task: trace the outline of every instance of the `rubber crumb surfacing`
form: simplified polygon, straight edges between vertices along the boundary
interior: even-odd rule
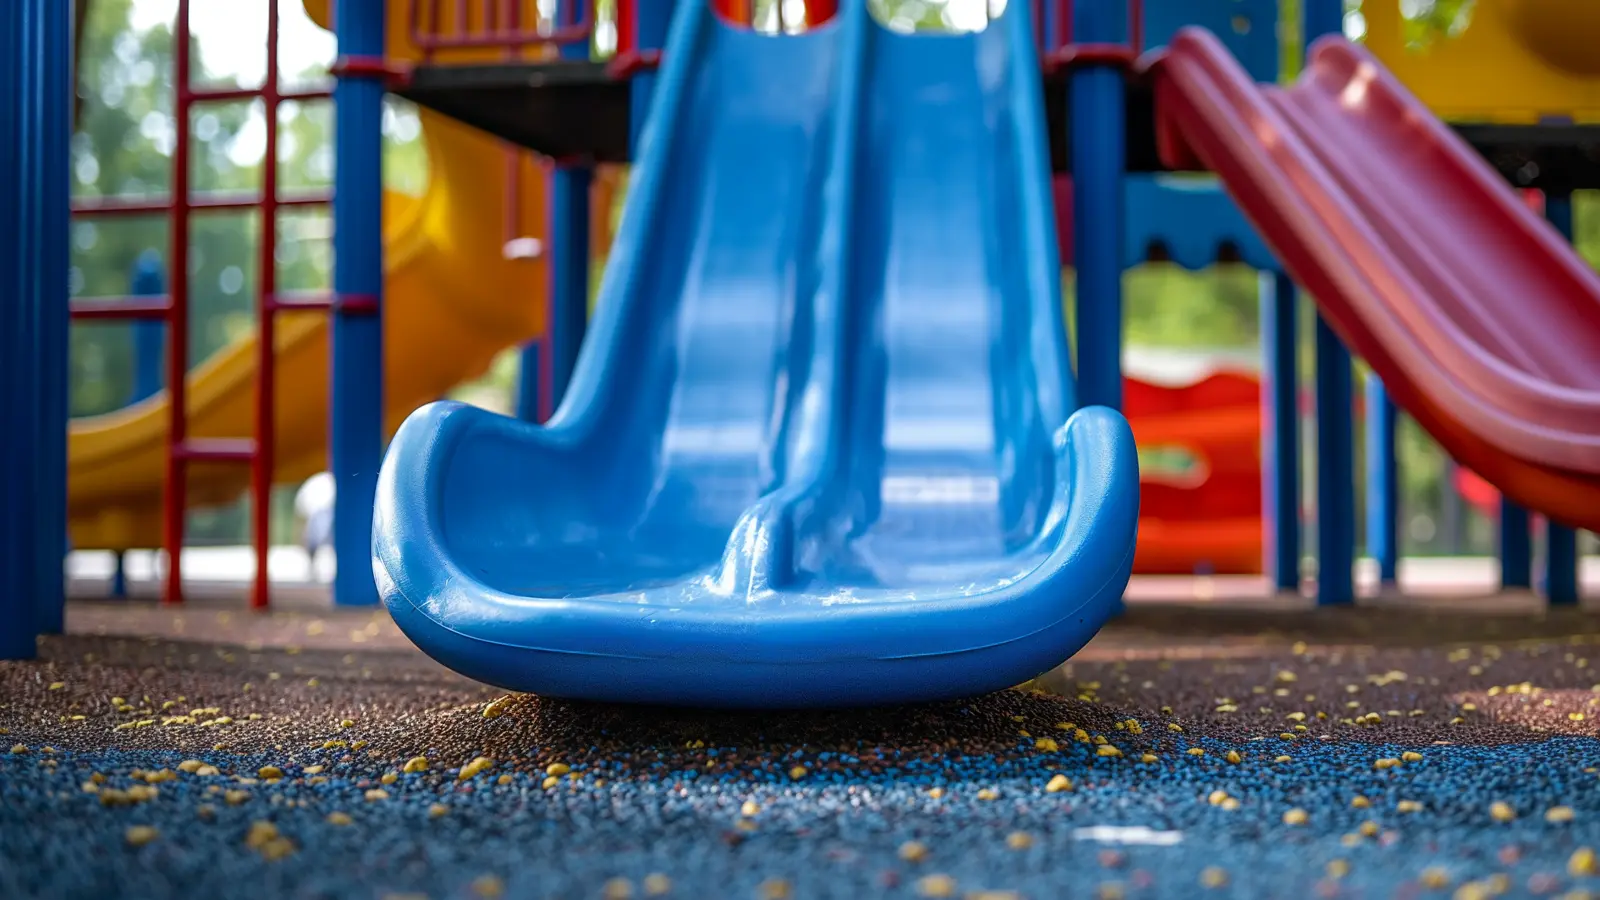
[[[0,898],[336,898],[651,897],[1162,897],[1600,897],[1600,617],[1574,611],[1485,615],[1431,607],[1306,611],[1220,605],[1135,608],[1067,666],[1026,688],[957,703],[845,712],[764,714],[625,708],[502,694],[452,675],[410,648],[380,613],[286,611],[264,616],[197,606],[177,613],[142,605],[74,604],[67,636],[44,639],[39,662],[0,664]]]

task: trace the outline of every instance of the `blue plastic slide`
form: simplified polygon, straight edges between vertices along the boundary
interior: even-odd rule
[[[680,3],[601,300],[568,395],[546,428],[458,404],[436,403],[412,414],[391,444],[379,484],[374,546],[377,585],[399,627],[428,654],[465,675],[517,691],[610,701],[738,707],[838,706],[943,699],[1008,687],[1048,670],[1077,651],[1118,607],[1131,569],[1139,499],[1132,433],[1114,411],[1076,408],[1064,337],[1039,72],[1026,5],[1016,2],[983,33],[958,36],[900,36],[881,28],[855,0],[831,23],[803,36],[766,37],[724,25],[703,1]]]

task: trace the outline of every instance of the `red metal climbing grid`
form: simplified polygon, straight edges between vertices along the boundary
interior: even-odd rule
[[[113,297],[76,301],[71,308],[75,320],[142,319],[166,322],[166,382],[168,402],[162,545],[166,552],[164,603],[183,602],[182,551],[187,504],[187,476],[190,463],[221,463],[250,465],[252,539],[256,565],[250,603],[253,608],[265,608],[269,602],[268,560],[274,459],[275,315],[287,310],[328,310],[335,304],[332,294],[292,296],[279,292],[276,281],[277,226],[279,210],[329,204],[329,192],[282,194],[278,188],[278,113],[281,103],[330,99],[330,89],[282,91],[278,53],[280,0],[267,0],[266,77],[258,88],[196,88],[192,82],[190,0],[178,0],[174,31],[174,144],[170,195],[159,200],[112,198],[74,204],[74,217],[125,217],[167,214],[170,224],[169,293],[161,297]],[[189,435],[187,373],[188,369],[191,218],[195,212],[259,209],[256,370],[253,436],[197,438]],[[252,195],[198,194],[191,192],[191,115],[196,106],[260,99],[267,126],[260,192]],[[340,298],[342,310],[376,309],[376,298]]]

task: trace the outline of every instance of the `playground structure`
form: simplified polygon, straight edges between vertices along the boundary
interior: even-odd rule
[[[1385,159],[1402,136],[1344,122],[1314,130],[1292,107],[1321,89],[1363,84],[1393,115],[1408,99],[1359,56],[1319,51],[1306,90],[1262,95],[1248,82],[1277,80],[1276,3],[1079,5],[1039,4],[1033,31],[1017,9],[995,21],[993,38],[1017,59],[1025,42],[1038,56],[1052,168],[1073,172],[1072,219],[1102,225],[1070,232],[1077,273],[1077,403],[1125,409],[1148,445],[1212,446],[1207,501],[1164,495],[1196,486],[1145,480],[1138,565],[1150,571],[1250,570],[1251,546],[1271,548],[1266,567],[1282,589],[1300,587],[1299,480],[1297,431],[1274,423],[1297,420],[1294,281],[1313,286],[1330,319],[1317,321],[1318,601],[1350,602],[1354,546],[1348,337],[1445,447],[1508,494],[1579,526],[1596,506],[1590,435],[1563,429],[1584,412],[1555,386],[1583,389],[1590,374],[1583,352],[1552,368],[1528,364],[1530,344],[1558,334],[1581,349],[1592,330],[1577,305],[1594,280],[1438,129],[1411,133],[1461,174],[1406,217],[1380,204],[1373,173],[1310,154],[1283,163],[1241,139],[1247,122],[1272,124],[1302,147],[1349,139]],[[179,353],[167,373],[173,393],[72,429],[66,523],[76,546],[122,548],[148,542],[162,513],[165,546],[180,546],[182,511],[192,504],[232,499],[250,462],[259,554],[265,554],[265,490],[314,471],[326,443],[339,485],[337,602],[372,602],[366,566],[371,489],[381,437],[411,409],[482,369],[498,349],[543,337],[522,394],[526,419],[559,405],[586,326],[592,164],[644,159],[639,141],[658,86],[675,70],[664,46],[671,8],[645,3],[619,4],[615,56],[591,61],[591,13],[564,5],[554,31],[523,24],[533,14],[518,4],[396,2],[379,30],[381,3],[351,0],[338,15],[315,3],[311,15],[339,32],[336,281],[330,298],[278,297],[262,265],[261,340],[239,345],[181,379]],[[1400,45],[1398,14],[1368,10],[1368,46],[1497,166],[1547,195],[1549,216],[1570,229],[1570,191],[1592,179],[1558,153],[1587,138],[1594,78],[1572,62],[1568,37],[1543,27],[1526,4],[1506,5],[1504,29],[1479,28],[1416,57]],[[1232,257],[1264,271],[1265,416],[1246,410],[1237,384],[1208,412],[1157,412],[1120,373],[1120,272],[1152,255],[1195,269]],[[1394,321],[1459,322],[1498,306],[1435,272],[1431,261],[1450,254],[1445,221],[1413,257],[1362,256],[1376,234],[1408,244],[1445,208],[1473,213],[1502,240],[1492,262],[1452,257],[1476,274],[1516,273],[1542,311],[1569,310],[1559,330],[1538,315],[1499,353],[1529,370],[1507,377],[1505,358],[1445,358],[1423,373],[1404,361],[1448,356],[1450,335],[1403,354],[1393,349]],[[259,198],[191,198],[180,176],[170,203],[101,205],[80,215],[174,212],[171,297],[80,303],[78,318],[161,317],[182,345],[186,216],[192,208],[275,208],[328,201],[326,197],[278,197],[270,174]],[[386,86],[438,110],[425,124],[435,173],[430,195],[415,206],[393,197],[378,218],[375,100]],[[1369,381],[1369,549],[1392,579],[1396,550],[1391,401]],[[1502,511],[1503,582],[1510,588],[1532,584],[1526,513],[1508,503]],[[1558,603],[1577,599],[1572,530],[1552,523],[1545,556],[1547,593]],[[1410,278],[1417,294],[1472,303],[1419,313],[1393,297],[1367,298],[1353,274],[1383,271]],[[59,575],[18,562],[26,598],[42,599],[27,631],[55,629]],[[556,159],[547,192],[491,139],[447,121],[446,114]],[[1490,70],[1507,95],[1450,91],[1467,53],[1504,62]],[[1532,183],[1512,163],[1532,145],[1528,129],[1559,130],[1552,161]],[[503,251],[549,203],[551,225],[539,260],[507,259]],[[1339,243],[1339,257],[1309,253],[1328,236],[1307,223],[1336,209],[1365,241]],[[320,95],[278,96],[273,63],[261,92],[180,90],[179,105],[261,95],[269,104]],[[1168,184],[1155,169],[1216,169],[1243,203],[1244,214],[1214,185]],[[789,31],[830,31],[843,13],[815,3]],[[1262,435],[1266,488],[1244,489],[1252,460],[1237,448]],[[32,558],[51,560],[48,516],[20,533]],[[1338,5],[1308,3],[1308,34],[1337,31]],[[23,340],[16,364],[45,369],[54,345]],[[16,452],[53,484],[50,441]],[[621,255],[621,272],[656,239],[639,230]],[[1461,417],[1476,400],[1499,409],[1491,423]],[[872,38],[870,59],[895,58],[897,40]],[[296,405],[276,404],[271,388],[275,365]],[[720,10],[727,22],[750,21],[755,9],[737,3]],[[1187,25],[1207,26],[1218,39],[1174,38]],[[181,568],[168,566],[168,599],[181,597]],[[641,314],[665,313],[667,297],[627,307]],[[48,495],[18,499],[9,509],[47,508]],[[1197,546],[1180,514],[1197,513],[1191,532],[1220,546]],[[258,566],[255,601],[266,602],[266,566]],[[1311,171],[1328,177],[1316,195],[1304,187]],[[41,436],[60,418],[36,408]],[[1138,50],[1174,46],[1134,67]],[[23,323],[43,335],[50,321],[43,313]],[[1245,507],[1264,495],[1265,525]],[[1034,267],[1044,252],[1021,237]],[[187,3],[180,3],[178,35],[186,35]],[[185,52],[178,52],[179,84],[187,84]],[[1463,94],[1486,99],[1478,108],[1457,103]],[[329,405],[308,402],[328,383]],[[48,254],[18,264],[33,273]],[[378,296],[386,345],[379,353]],[[296,314],[274,330],[275,313]]]

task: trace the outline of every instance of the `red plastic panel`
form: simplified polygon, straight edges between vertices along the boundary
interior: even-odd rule
[[[1194,479],[1168,477],[1142,462],[1139,539],[1135,559],[1136,574],[1190,574],[1201,571],[1223,574],[1260,573],[1263,559],[1260,382],[1254,375],[1238,372],[1219,372],[1191,385],[1165,386],[1128,378],[1124,384],[1124,407],[1142,456],[1164,450],[1180,451],[1196,460]]]

